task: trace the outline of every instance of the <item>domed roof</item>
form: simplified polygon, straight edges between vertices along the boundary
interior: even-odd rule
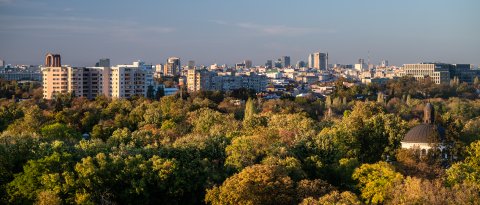
[[[416,126],[409,131],[401,142],[427,143],[442,142],[445,138],[445,130],[440,126],[434,125],[435,117],[435,109],[431,103],[427,103],[424,109],[424,123]]]
[[[445,131],[442,127],[431,124],[420,124],[411,129],[405,136],[402,142],[406,142],[425,143],[432,143],[437,141],[443,141],[443,140],[445,136]]]

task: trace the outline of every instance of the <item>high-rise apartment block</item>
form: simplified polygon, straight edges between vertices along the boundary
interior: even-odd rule
[[[110,81],[110,89],[109,96],[119,98],[129,98],[135,96],[135,95],[146,96],[148,87],[154,85],[152,65],[146,65],[142,62],[135,62],[131,65],[118,65],[111,68]]]
[[[313,58],[313,62],[310,63],[313,63],[313,68],[320,70],[327,70],[328,68],[328,53],[324,53],[316,52],[318,53],[314,53],[310,56]]]
[[[327,53],[315,52],[317,53],[313,53],[308,56],[308,67],[313,68],[320,70],[327,70],[328,68],[328,53]]]
[[[42,68],[43,82],[43,95],[44,99],[54,99],[57,94],[63,94],[70,93],[77,97],[85,97],[91,99],[101,95],[117,98],[128,98],[137,95],[146,96],[148,87],[154,84],[152,67],[141,62],[135,62],[131,65],[119,65],[112,67],[78,67],[62,66],[58,64],[60,61],[60,55],[55,56],[47,53],[46,66]],[[54,56],[53,58],[48,56]]]
[[[189,69],[187,73],[187,88],[189,91],[210,90],[211,88],[212,77],[213,77],[215,72],[211,72],[205,69],[200,70],[190,69]]]
[[[164,66],[164,70],[163,74],[166,76],[174,76],[178,75],[181,71],[181,67],[180,58],[175,57],[171,57],[169,58],[168,58],[166,63]]]
[[[256,90],[254,91],[259,92],[265,91],[268,81],[267,77],[262,75],[258,75],[251,73],[244,74],[240,75],[233,73],[220,73],[209,71],[204,69],[202,70],[189,70],[187,78],[187,87],[189,92],[200,91],[214,90],[223,91],[229,91],[238,89],[243,88]]]
[[[77,97],[86,97],[90,99],[94,98],[99,95],[108,95],[108,75],[109,68],[97,67],[92,67],[88,68],[80,67],[42,67],[43,81],[43,95],[44,99],[54,99],[57,94],[63,94],[70,93]]]
[[[308,67],[311,68],[315,67],[314,66],[314,54],[309,54],[308,56],[308,60],[307,64],[308,62]]]
[[[290,56],[282,56],[281,59],[282,63],[282,67],[287,68],[291,66],[290,60]]]
[[[81,89],[83,84],[82,81],[83,77],[83,73],[78,73],[76,69],[72,68],[64,67],[58,66],[52,67],[46,67],[42,69],[43,77],[43,99],[53,99],[56,94],[74,93],[75,96],[82,96]],[[69,81],[69,76],[75,76],[75,79],[70,79]],[[46,62],[46,65],[53,65],[49,62]],[[77,74],[79,75],[78,78],[80,80],[77,80]]]
[[[267,60],[266,64],[265,62],[265,67],[269,69],[273,67],[273,61],[271,60]]]

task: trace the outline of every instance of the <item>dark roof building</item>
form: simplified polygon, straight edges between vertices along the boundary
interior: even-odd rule
[[[427,103],[424,109],[424,116],[423,123],[414,127],[408,131],[404,138],[401,142],[402,144],[402,148],[406,148],[409,149],[414,148],[418,148],[425,152],[432,148],[432,145],[435,144],[442,143],[445,138],[445,130],[440,126],[435,124],[435,111],[433,105],[429,103]]]

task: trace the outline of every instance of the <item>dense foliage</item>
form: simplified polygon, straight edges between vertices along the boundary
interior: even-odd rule
[[[34,98],[18,102],[9,97],[0,100],[0,199],[3,204],[263,204],[480,204],[480,130],[480,100],[461,98],[425,98],[395,85],[405,83],[400,80],[392,82],[383,88],[385,94],[375,100],[358,100],[347,94],[358,88],[343,88],[330,98],[322,99],[304,98],[273,100],[266,101],[249,97],[248,92],[225,93],[215,92],[203,92],[164,97],[159,100],[136,98],[128,100],[110,99],[102,97],[92,100],[65,95],[51,101]],[[419,150],[400,150],[400,141],[410,128],[420,123],[423,107],[426,101],[432,102],[437,111],[436,121],[445,128],[448,139],[456,145],[447,148],[456,156],[443,161],[433,152],[427,156],[419,154]],[[395,93],[387,93],[392,88]]]

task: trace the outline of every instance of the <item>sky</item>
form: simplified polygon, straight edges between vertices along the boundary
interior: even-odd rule
[[[164,63],[169,56],[181,57],[183,65],[189,60],[195,60],[198,65],[209,65],[213,63],[233,65],[247,59],[252,60],[254,65],[261,65],[270,59],[274,60],[286,55],[291,57],[292,64],[300,60],[306,61],[309,53],[318,52],[329,52],[329,63],[354,64],[360,57],[375,64],[384,59],[395,65],[423,62],[463,63],[480,64],[480,0],[404,0],[400,1],[372,0],[178,0],[0,0],[0,57],[8,64],[42,64],[47,52],[59,53],[62,57],[62,64],[77,66],[92,66],[101,58],[110,58],[113,64],[125,64],[138,60],[154,64]]]

